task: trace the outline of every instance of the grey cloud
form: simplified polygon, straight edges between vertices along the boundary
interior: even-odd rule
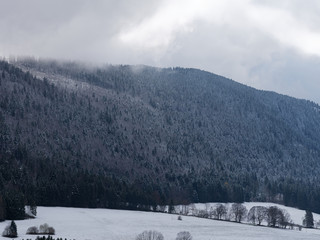
[[[140,20],[144,15],[137,15],[138,12],[142,13],[151,12],[156,5],[156,1],[140,1],[138,5],[132,1],[92,1],[78,0],[64,1],[60,0],[56,1],[46,1],[38,0],[22,1],[14,0],[0,2],[0,13],[1,17],[0,26],[1,33],[0,38],[0,53],[5,55],[14,54],[21,54],[65,58],[78,58],[91,57],[90,61],[102,61],[105,54],[104,61],[106,61],[110,54],[115,54],[113,51],[115,47],[114,37],[122,27]]]
[[[319,31],[320,29],[320,2],[312,0],[307,2],[302,0],[280,0],[282,1],[274,0],[255,0],[252,2],[254,5],[258,5],[271,8],[277,9],[281,9],[289,12],[302,22],[315,31]]]
[[[251,69],[250,75],[259,78],[259,83],[258,88],[276,91],[281,93],[299,98],[309,99],[320,104],[319,88],[320,80],[319,81],[320,71],[319,67],[320,63],[320,58],[312,56],[304,56],[292,50],[287,50],[285,51],[279,52],[273,55],[269,63],[262,64]]]
[[[23,1],[15,0],[6,1],[0,0],[0,55],[29,55],[62,59],[72,59],[91,62],[106,62],[114,64],[143,64],[163,67],[170,66],[196,67],[216,73],[257,88],[271,90],[301,98],[307,98],[320,103],[319,91],[320,85],[317,77],[320,73],[318,67],[320,62],[319,57],[304,54],[293,48],[285,45],[252,24],[240,16],[229,17],[229,22],[207,21],[203,19],[195,19],[190,25],[193,31],[177,31],[168,46],[162,49],[151,48],[137,48],[133,45],[127,45],[119,40],[119,33],[138,25],[153,16],[167,1],[145,0],[141,1],[111,0],[107,1],[101,0],[92,1],[80,0],[58,0],[54,1],[34,0]],[[320,32],[320,3],[316,1],[303,2],[298,0],[290,1],[277,1],[249,0],[244,2],[256,6],[285,10],[313,31]]]

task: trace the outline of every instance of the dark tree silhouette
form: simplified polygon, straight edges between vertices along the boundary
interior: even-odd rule
[[[314,220],[312,212],[308,210],[306,210],[304,221],[305,221],[305,226],[308,228],[313,228],[314,226]]]

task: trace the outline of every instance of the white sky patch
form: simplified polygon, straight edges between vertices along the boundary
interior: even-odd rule
[[[251,18],[253,23],[262,31],[267,33],[273,36],[277,40],[290,47],[293,47],[302,52],[306,54],[315,55],[320,56],[320,32],[316,32],[313,30],[309,29],[307,25],[297,19],[289,12],[281,9],[277,9],[265,7],[260,7],[251,5],[247,13],[249,18]]]
[[[204,21],[216,25],[220,25],[235,29],[250,28],[254,31],[258,30],[266,34],[270,35],[275,39],[288,47],[292,47],[307,54],[320,56],[320,32],[316,32],[294,16],[293,13],[288,10],[257,5],[252,2],[254,1],[246,0],[241,2],[233,0],[218,1],[200,0],[184,0],[169,1],[167,0],[161,5],[155,14],[146,18],[141,22],[132,26],[121,32],[118,37],[122,43],[129,45],[138,49],[152,49],[165,50],[174,40],[176,35],[182,33],[192,33],[197,26],[196,21]]]
[[[193,32],[193,20],[208,18],[209,9],[212,9],[211,5],[217,5],[219,1],[197,0],[199,1],[189,0],[178,0],[174,1],[165,1],[156,13],[152,16],[143,20],[141,23],[119,34],[119,38],[124,44],[134,45],[139,48],[166,48],[174,39],[176,33],[189,33]]]

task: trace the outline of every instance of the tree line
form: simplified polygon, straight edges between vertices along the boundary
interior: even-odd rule
[[[288,228],[299,227],[303,226],[307,228],[312,228],[316,225],[311,211],[306,210],[304,217],[301,223],[294,223],[291,218],[290,214],[284,209],[280,208],[276,206],[253,206],[248,211],[247,207],[240,203],[234,203],[230,205],[229,204],[219,203],[213,205],[207,202],[204,209],[197,209],[195,204],[187,205],[171,206],[167,206],[159,207],[157,210],[161,212],[166,212],[174,214],[179,214],[179,220],[181,219],[181,215],[190,215],[202,218],[207,218],[217,220],[232,221],[240,223],[245,221],[254,225],[261,226],[265,222],[269,227]]]

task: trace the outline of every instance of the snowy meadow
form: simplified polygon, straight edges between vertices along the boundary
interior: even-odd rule
[[[300,239],[320,239],[320,230],[316,229],[311,229],[293,230],[254,226],[246,223],[238,223],[199,218],[191,216],[183,216],[181,221],[178,220],[178,215],[163,213],[102,209],[62,208],[64,207],[38,207],[38,211],[37,218],[25,220],[16,221],[18,232],[18,239],[35,239],[37,236],[25,234],[28,228],[32,226],[39,226],[46,223],[55,228],[56,232],[55,238],[59,237],[78,240],[134,240],[138,234],[146,230],[155,230],[161,232],[166,240],[174,240],[179,232],[184,231],[189,231],[194,240],[227,240],[236,239],[243,240],[258,239],[267,240]],[[287,209],[295,223],[300,224],[304,215],[305,211],[278,205],[278,207]],[[254,205],[272,206],[276,204],[262,203],[246,203],[244,204],[248,209]],[[0,223],[1,232],[10,222],[9,221]],[[205,204],[195,204],[198,209],[204,208]],[[320,215],[314,214],[314,218],[316,221],[320,219]],[[6,239],[1,236],[0,239]]]

